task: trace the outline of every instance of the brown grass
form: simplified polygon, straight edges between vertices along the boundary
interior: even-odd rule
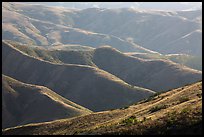
[[[114,110],[95,113],[92,114],[71,119],[54,121],[46,124],[30,125],[5,130],[2,134],[58,134],[62,135],[69,134],[118,134],[116,135],[125,134],[137,135],[144,134],[149,134],[147,135],[156,134],[200,134],[201,132],[202,112],[202,98],[200,98],[196,95],[202,93],[202,82],[195,83],[197,84],[188,85],[184,88],[180,88],[155,96],[156,99],[146,102],[140,101],[137,105],[133,105],[125,109],[118,109]],[[160,104],[166,105],[167,107],[154,112],[150,112],[151,108]],[[181,103],[175,103],[179,101],[180,96],[183,96],[189,98],[189,100]],[[186,132],[187,128],[189,130]]]

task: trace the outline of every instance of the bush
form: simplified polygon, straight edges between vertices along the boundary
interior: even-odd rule
[[[165,109],[166,107],[166,105],[157,105],[159,106],[155,106],[150,109],[151,114],[152,113],[162,109]]]
[[[188,108],[184,108],[181,112],[181,114],[186,114],[190,112],[190,109]]]
[[[202,96],[202,92],[201,94],[197,94],[197,95],[200,99]]]
[[[179,100],[180,104],[181,103],[188,101],[190,99],[187,97],[181,97]]]
[[[125,106],[125,107],[119,109],[123,109],[121,110],[129,108],[129,106]]]
[[[160,97],[159,95],[163,93],[162,92],[158,92],[154,94],[150,96],[149,95],[149,99],[148,97],[144,102],[148,102],[149,101],[154,100]],[[163,97],[162,96],[162,98],[163,98]]]
[[[138,121],[135,116],[130,116],[130,117],[122,121],[122,123],[126,124],[126,125],[138,123]]]

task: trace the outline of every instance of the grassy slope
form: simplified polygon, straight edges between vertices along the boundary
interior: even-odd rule
[[[162,11],[149,11],[129,9],[106,9],[102,10],[94,9],[86,9],[77,12],[78,17],[76,18],[73,17],[75,20],[76,27],[96,32],[114,35],[123,39],[130,39],[143,47],[156,51],[163,54],[178,53],[184,53],[192,55],[197,55],[201,56],[202,42],[201,38],[202,34],[202,30],[201,32],[202,24],[190,18],[185,18],[181,16],[176,12]],[[200,11],[199,12],[198,17],[200,17],[202,23],[202,15]],[[190,12],[186,12],[187,16],[192,14]],[[89,20],[85,20],[86,17]]]
[[[27,44],[34,43],[41,46],[50,45],[57,43],[68,44],[66,43],[73,44],[88,45],[92,47],[97,47],[108,44],[119,50],[124,52],[133,51],[149,53],[151,51],[141,47],[136,44],[125,41],[117,37],[110,35],[96,33],[89,31],[81,29],[71,27],[67,24],[60,24],[60,18],[66,18],[61,15],[58,10],[54,8],[46,8],[43,6],[39,6],[36,13],[36,6],[19,6],[18,4],[14,4],[15,9],[10,8],[9,10],[4,6],[12,7],[8,4],[3,4],[3,18],[2,16],[3,21],[2,26],[3,24],[3,39],[8,40],[14,40],[20,42],[26,43]],[[66,10],[60,12],[66,12],[62,14],[67,14]],[[68,11],[71,15],[71,11]],[[51,18],[47,17],[51,15]],[[57,18],[54,20],[52,19]],[[43,16],[46,15],[46,17]]]
[[[8,44],[2,42],[2,73],[24,82],[45,86],[55,91],[60,95],[70,100],[91,110],[96,111],[118,108],[140,100],[149,96],[156,92],[150,90],[138,87],[133,87],[115,76],[107,72],[102,70],[95,67],[87,66],[83,65],[65,64],[57,64],[37,59],[27,55]],[[90,99],[92,100],[90,103]]]
[[[106,71],[122,79],[126,82],[132,85],[143,87],[157,91],[163,91],[178,87],[201,80],[201,72],[194,70],[178,64],[173,63],[169,60],[160,60],[162,55],[155,54],[149,55],[152,57],[146,56],[153,59],[149,60],[145,60],[128,56],[108,46],[89,50],[84,51],[80,51],[48,50],[41,50],[38,48],[33,48],[20,45],[16,44],[18,45],[14,46],[23,51],[29,55],[49,61],[58,63],[73,64],[78,64],[94,66]],[[172,58],[172,55],[167,57]],[[138,55],[144,55],[143,53]],[[154,59],[158,60],[153,60]]]
[[[145,60],[128,56],[125,55],[118,51],[114,49],[103,47],[105,48],[97,48],[94,53],[93,58],[93,62],[100,68],[112,74],[113,74],[122,79],[128,83],[132,85],[136,85],[157,91],[164,91],[182,86],[186,84],[193,83],[197,81],[202,79],[202,72],[185,67],[167,60]]]
[[[23,83],[12,78],[4,75],[2,75],[2,108],[3,106],[2,113],[2,127],[5,128],[31,123],[50,121],[62,118],[67,118],[82,115],[91,113],[91,111],[68,100],[60,96],[54,92],[47,88],[42,86],[27,84]]]
[[[16,36],[18,41],[25,40],[29,43],[33,41],[43,45],[58,42],[69,42],[88,45],[91,43],[95,48],[102,44],[108,44],[122,51],[133,50],[135,48],[139,51],[148,52],[148,50],[142,49],[130,43],[127,43],[126,38],[129,41],[135,42],[144,47],[165,54],[176,53],[178,54],[183,53],[201,56],[202,54],[202,42],[201,38],[202,34],[201,27],[202,29],[202,16],[201,11],[185,11],[181,12],[149,11],[142,11],[131,9],[107,9],[101,10],[96,8],[94,9],[74,10],[41,6],[27,5],[23,4],[7,5],[3,3],[3,37],[10,38]],[[67,26],[81,29],[69,29]],[[52,27],[52,31],[48,30]],[[98,32],[94,34],[91,32]]]
[[[58,45],[50,47],[49,46],[47,47],[29,46],[21,44],[17,42],[12,41],[4,40],[4,42],[9,43],[21,51],[31,56],[36,58],[45,60],[50,62],[62,64],[77,64],[84,65],[95,66],[91,59],[92,58],[93,50],[94,48],[89,47],[85,47],[78,45]]]
[[[202,57],[197,56],[193,56],[185,54],[171,54],[173,55],[169,54],[165,55],[154,53],[156,54],[152,53],[153,54],[149,53],[137,53],[131,52],[133,53],[129,52],[131,53],[125,53],[125,54],[145,59],[168,59],[174,62],[184,65],[193,69],[195,69],[201,71],[202,71]]]
[[[136,135],[147,134],[149,135],[154,134],[202,134],[202,81],[197,83],[178,88],[168,92],[163,93],[142,101],[134,105],[132,105],[126,108],[94,113],[89,115],[77,117],[77,118],[57,120],[52,122],[43,123],[27,125],[24,126],[7,129],[3,131],[3,134],[20,134],[18,135],[29,134],[55,135],[57,134],[61,135],[78,134],[82,135],[87,134],[127,134],[132,134]]]
[[[23,45],[19,43],[12,41],[5,40],[10,43],[17,48],[25,53],[34,57],[41,58],[41,59],[57,63],[66,63],[88,65],[93,66],[97,66],[93,63],[92,59],[93,51],[95,49],[87,46],[73,45],[58,45],[50,47],[50,46],[45,47],[31,46]],[[195,56],[191,56],[186,54],[174,54],[164,55],[156,53],[145,53],[131,52],[127,52],[126,55],[128,55],[144,59],[161,59],[170,60],[174,62],[197,70],[202,71],[202,57]]]

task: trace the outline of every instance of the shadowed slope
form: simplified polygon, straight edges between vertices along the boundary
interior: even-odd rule
[[[134,105],[127,107],[129,108],[118,109],[110,111],[101,112],[93,113],[88,115],[70,119],[66,119],[58,120],[51,122],[35,124],[12,128],[4,130],[2,134],[13,135],[33,135],[37,134],[46,135],[70,135],[74,134],[83,135],[93,135],[110,134],[119,135],[124,134],[137,135],[168,134],[202,134],[202,81],[194,84],[183,87],[152,97],[147,100],[141,101]]]
[[[164,91],[182,86],[186,85],[187,84],[193,83],[202,79],[202,74],[200,71],[194,70],[166,60],[145,60],[125,55],[118,51],[109,47],[96,48],[93,57],[93,61],[99,68],[104,70],[122,79],[128,83],[132,85],[135,85],[143,87],[157,91]]]
[[[2,75],[2,127],[4,128],[31,123],[43,122],[48,121],[54,120],[62,118],[67,118],[82,115],[91,113],[91,111],[68,100],[60,96],[54,92],[47,88],[42,86],[26,84],[9,77],[4,75]]]
[[[122,79],[126,82],[132,85],[144,87],[150,89],[157,91],[163,91],[183,86],[187,84],[197,82],[195,81],[201,80],[202,72],[188,68],[184,66],[174,63],[169,60],[159,60],[160,55],[156,61],[156,59],[152,60],[145,60],[138,58],[129,56],[122,53],[117,50],[112,48],[109,46],[105,46],[98,48],[84,51],[80,51],[50,50],[43,50],[35,48],[23,46],[22,45],[14,44],[16,47],[31,56],[43,59],[48,61],[55,62],[62,64],[62,63],[81,64],[93,66],[97,66],[97,67],[110,73]],[[152,57],[155,58],[157,57]]]
[[[133,87],[111,74],[97,68],[83,65],[61,64],[56,64],[33,58],[16,49],[10,45],[2,42],[2,66],[3,74],[5,74],[23,82],[39,85],[45,86],[53,90],[59,94],[67,99],[94,111],[98,111],[121,107],[140,100],[149,96],[156,92],[150,90],[138,87]]]

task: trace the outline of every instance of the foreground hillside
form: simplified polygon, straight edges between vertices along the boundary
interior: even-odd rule
[[[71,50],[58,50],[51,48],[46,50],[42,48],[30,47],[24,45],[20,45],[14,42],[8,41],[4,41],[10,43],[20,50],[29,55],[41,59],[51,62],[62,64],[74,64],[87,65],[97,67],[110,73],[118,77],[131,85],[138,86],[150,89],[156,91],[164,91],[183,86],[187,84],[193,83],[198,81],[202,79],[202,72],[195,70],[189,68],[172,62],[173,61],[167,60],[156,59],[150,60],[145,60],[138,58],[126,55],[119,51],[110,47],[111,46],[106,46],[94,49],[86,50],[79,50],[75,51]]]
[[[31,123],[36,123],[54,120],[64,118],[72,117],[91,113],[91,111],[68,100],[60,96],[46,87],[28,84],[23,83],[7,76],[3,75],[2,76],[2,128],[14,127],[14,126],[26,124]]]
[[[101,112],[94,113],[84,116],[80,116],[75,118],[58,120],[51,122],[47,122],[43,123],[26,125],[7,129],[3,130],[3,134],[12,135],[40,135],[63,135],[78,134],[82,135],[91,134],[91,135],[98,134],[114,134],[118,135],[125,134],[132,134],[136,135],[147,134],[149,135],[154,134],[202,134],[202,82],[197,83],[169,91],[155,96],[128,107],[119,109]]]
[[[85,107],[93,111],[99,111],[122,107],[145,98],[155,93],[154,91],[147,89],[130,85],[113,75],[107,72],[102,70],[95,67],[87,66],[83,65],[67,64],[57,64],[37,59],[27,55],[15,48],[11,45],[2,42],[2,73],[6,75],[21,81],[27,83],[44,86],[49,88],[67,99]]]

